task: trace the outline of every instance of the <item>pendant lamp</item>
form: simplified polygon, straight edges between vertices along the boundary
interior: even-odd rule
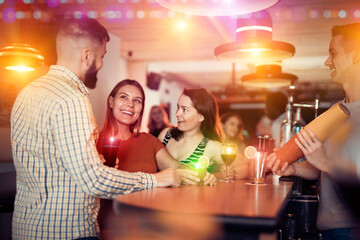
[[[11,44],[0,49],[0,65],[4,67],[8,70],[19,71],[34,71],[38,67],[42,66],[44,63],[44,56],[36,49],[27,44]]]
[[[280,0],[156,0],[157,3],[166,8],[173,11],[181,13],[190,15],[207,16],[225,16],[238,15],[245,14],[262,10],[272,6]]]
[[[281,66],[274,64],[269,64],[267,65],[260,65],[256,67],[256,73],[244,75],[241,79],[242,85],[249,87],[268,88],[266,89],[273,88],[277,88],[286,87],[294,84],[298,79],[296,75],[281,72]]]
[[[238,61],[257,64],[282,60],[292,57],[295,53],[295,47],[289,43],[278,41],[274,41],[272,38],[272,22],[270,14],[265,9],[263,11],[252,13],[251,16],[237,19],[236,40],[233,42],[221,44],[214,49],[214,53],[217,59],[222,60],[226,60],[236,62]]]

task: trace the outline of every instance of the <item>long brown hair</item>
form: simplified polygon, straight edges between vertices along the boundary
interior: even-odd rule
[[[126,79],[121,81],[117,84],[115,86],[110,93],[107,99],[107,105],[105,121],[102,129],[100,133],[100,134],[105,135],[115,135],[118,133],[118,129],[115,118],[114,117],[109,102],[110,97],[115,97],[115,96],[119,90],[121,88],[126,85],[130,85],[136,87],[140,92],[142,96],[142,109],[137,120],[130,126],[130,130],[131,132],[136,134],[136,136],[139,135],[144,110],[145,102],[145,95],[144,91],[142,87],[136,80]]]
[[[194,107],[204,118],[200,126],[201,131],[204,136],[210,139],[222,142],[222,130],[219,118],[219,111],[217,103],[214,96],[211,92],[204,88],[185,88],[182,94],[190,98]],[[175,140],[179,140],[183,136],[183,132],[176,128],[172,128],[170,133]]]

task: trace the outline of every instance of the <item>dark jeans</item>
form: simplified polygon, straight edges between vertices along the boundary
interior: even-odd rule
[[[359,229],[353,228],[337,228],[339,229],[334,229],[323,231],[322,232],[322,240],[360,240]]]

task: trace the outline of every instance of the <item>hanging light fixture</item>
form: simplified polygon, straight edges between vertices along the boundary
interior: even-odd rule
[[[170,10],[181,13],[190,15],[207,16],[225,16],[238,15],[245,14],[262,10],[272,6],[280,0],[201,0],[203,1],[195,0],[156,0],[160,5]]]
[[[260,63],[277,61],[292,57],[295,53],[295,47],[289,43],[272,40],[272,22],[271,17],[267,11],[265,10],[251,14],[251,17],[239,18],[237,20],[236,41],[219,45],[214,49],[214,53],[217,59],[222,60],[226,60],[235,62],[240,61],[259,64]]]
[[[249,87],[268,88],[266,89],[272,88],[276,88],[287,87],[294,84],[298,79],[296,75],[286,73],[282,73],[281,65],[273,64],[267,64],[261,65],[256,66],[256,73],[244,75],[241,79],[242,85]]]
[[[38,67],[44,65],[44,56],[36,49],[27,44],[11,44],[0,49],[0,65],[4,67],[9,70],[18,71],[34,71]]]

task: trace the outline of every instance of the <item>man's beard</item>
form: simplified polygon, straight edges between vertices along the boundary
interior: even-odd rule
[[[91,65],[85,74],[85,80],[84,82],[85,86],[89,88],[90,89],[94,89],[96,86],[97,80],[97,76],[98,70],[97,70],[95,65],[95,61],[93,61]]]

